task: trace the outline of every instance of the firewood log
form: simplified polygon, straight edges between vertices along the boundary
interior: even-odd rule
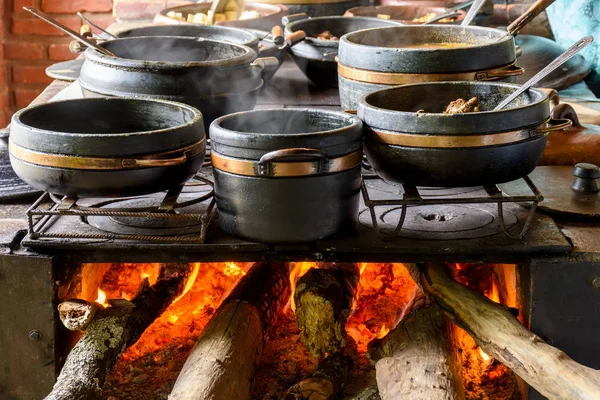
[[[550,399],[568,399],[572,400],[585,399],[600,399],[600,371],[579,364],[558,349],[545,343],[542,339],[524,327],[507,308],[490,300],[459,283],[450,276],[447,266],[439,264],[419,264],[415,266],[408,266],[415,281],[431,299],[437,303],[455,323],[469,333],[484,351],[511,369],[540,393]]]
[[[342,390],[352,370],[354,363],[350,355],[343,353],[337,353],[327,357],[321,361],[316,369],[307,378],[292,386],[286,393],[286,400],[304,399],[309,400],[327,400],[334,399]]]
[[[294,298],[296,306],[295,314],[296,322],[301,331],[300,335],[303,342],[308,349],[315,357],[320,358],[326,355],[343,351],[346,345],[346,338],[345,325],[350,313],[360,274],[357,265],[350,263],[339,263],[324,268],[312,269],[297,280]]]
[[[461,375],[461,363],[458,349],[452,343],[451,325],[438,305],[430,301],[417,286],[411,299],[403,311],[401,322],[382,339],[375,340],[369,344],[369,357],[375,362],[377,385],[382,400],[395,399],[428,400],[432,399],[445,400],[456,400],[465,398]]]
[[[245,400],[251,398],[251,384],[256,368],[257,361],[262,351],[265,338],[274,318],[284,307],[290,298],[289,269],[283,264],[262,263],[254,266],[240,281],[232,293],[227,297],[206,326],[184,365],[169,397],[170,400]]]
[[[126,300],[109,302],[111,307],[98,311],[92,321],[88,324],[82,337],[69,354],[51,393],[47,396],[45,400],[87,400],[102,399],[101,390],[107,376],[124,350],[134,344],[146,329],[172,302],[183,290],[189,270],[188,264],[168,267],[174,269],[168,273],[163,271],[155,284],[151,286],[145,280],[134,299],[130,302]]]
[[[96,314],[98,307],[97,303],[92,303],[85,300],[77,299],[70,299],[58,305],[59,317],[64,326],[68,329],[73,331],[84,330],[91,322]]]

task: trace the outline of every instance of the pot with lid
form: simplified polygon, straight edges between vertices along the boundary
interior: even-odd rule
[[[258,94],[263,84],[261,72],[276,68],[279,64],[275,58],[257,58],[256,52],[249,47],[220,41],[186,37],[135,37],[106,41],[100,45],[116,55],[116,57],[103,54],[89,47],[85,53],[86,57],[78,80],[85,97],[111,96],[124,97],[142,97],[177,101],[196,107],[202,112],[207,125],[214,119],[225,114],[254,108]]]
[[[213,166],[216,200],[221,228],[230,234],[261,242],[302,242],[318,240],[353,228],[357,220],[361,176],[360,172],[362,124],[359,119],[346,113],[311,109],[289,109],[250,110],[215,119],[210,128],[212,144],[211,157]]]
[[[485,82],[434,82],[401,86],[377,91],[362,98],[357,113],[365,125],[364,150],[377,175],[391,182],[419,186],[445,187],[490,185],[518,179],[530,173],[538,163],[546,145],[549,132],[565,128],[571,125],[571,120],[554,120],[550,118],[548,95],[543,91],[532,89],[522,94],[506,108],[498,111],[490,111],[503,99],[520,87],[514,84]],[[468,100],[476,96],[480,104],[480,111],[457,114],[442,113],[448,104],[458,99]]]
[[[343,36],[340,41],[339,49],[338,72],[341,104],[344,109],[355,109],[362,96],[370,92],[392,86],[422,82],[445,81],[479,81],[510,80],[524,71],[515,65],[516,57],[514,38],[505,31],[491,28],[442,25],[428,25],[426,26],[403,26],[371,29],[354,32]]]
[[[9,152],[12,166],[17,175],[24,181],[37,189],[60,195],[86,197],[115,197],[140,195],[171,189],[183,184],[199,171],[204,159],[206,138],[201,113],[196,109],[187,105],[168,101],[130,98],[97,98],[68,100],[46,103],[23,109],[13,115],[10,127]]]

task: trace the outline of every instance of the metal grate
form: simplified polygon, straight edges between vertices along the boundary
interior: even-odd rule
[[[528,176],[523,178],[532,194],[521,196],[507,196],[495,185],[482,187],[487,196],[468,196],[468,194],[459,197],[455,196],[449,197],[439,196],[423,198],[417,186],[402,184],[403,191],[402,196],[393,194],[394,198],[373,200],[369,195],[369,189],[365,182],[375,180],[384,181],[378,176],[373,174],[363,175],[361,190],[364,202],[369,210],[374,229],[381,240],[387,241],[396,239],[401,231],[405,221],[408,208],[412,206],[423,206],[469,204],[497,204],[499,224],[503,233],[512,239],[518,240],[523,238],[527,232],[534,217],[537,206],[544,198]],[[504,203],[530,203],[531,207],[524,225],[518,234],[511,234],[506,226],[503,207]],[[376,207],[383,207],[396,206],[401,207],[401,214],[397,225],[392,235],[384,234],[380,229],[377,218]]]
[[[111,203],[108,201],[91,206],[81,206],[77,204],[78,199],[66,197],[59,198],[49,193],[44,193],[27,211],[29,236],[33,240],[47,238],[82,239],[95,239],[145,241],[176,243],[187,242],[204,243],[208,227],[214,219],[216,212],[213,183],[207,179],[196,176],[185,185],[169,190],[158,207],[103,208],[102,206]],[[116,217],[130,217],[147,218],[156,220],[181,219],[200,224],[199,232],[183,236],[179,235],[174,236],[111,233],[99,230],[95,232],[60,232],[56,233],[48,232],[49,228],[60,218],[67,218],[72,217],[85,219],[93,216]],[[209,191],[189,200],[178,202],[179,196],[184,187],[203,185],[211,186]],[[210,200],[207,208],[201,213],[176,213],[179,209],[203,202]],[[128,200],[132,197],[120,200]]]

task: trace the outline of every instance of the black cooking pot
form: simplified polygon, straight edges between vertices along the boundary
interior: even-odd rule
[[[104,98],[100,99],[78,99],[46,103],[24,109],[13,115],[10,127],[9,151],[12,167],[21,179],[35,188],[60,195],[75,196],[114,197],[140,195],[169,189],[185,183],[201,168],[205,152],[205,137],[202,114],[196,109],[187,105],[168,101],[125,98]]]
[[[242,110],[252,109],[256,102],[256,98],[263,84],[261,71],[276,67],[278,63],[274,58],[258,59],[255,51],[245,46],[225,42],[186,37],[134,37],[104,42],[100,44],[118,57],[107,56],[89,47],[86,51],[86,58],[79,77],[79,83],[86,97],[103,96],[133,97],[137,96],[171,100],[185,103],[200,109],[207,125],[218,116]]]
[[[505,83],[469,82],[436,82],[402,86],[376,91],[362,98],[357,112],[365,125],[364,149],[369,161],[378,175],[391,182],[433,187],[460,186],[475,186],[500,183],[518,179],[530,173],[538,163],[546,146],[548,132],[568,127],[571,122],[550,120],[548,94],[536,89],[531,89],[520,96],[504,110],[490,111],[504,98],[520,87]],[[467,100],[475,96],[480,100],[482,112],[459,114],[442,114],[446,105],[459,98]]]
[[[135,28],[122,31],[115,34],[120,38],[141,37],[164,36],[189,37],[201,38],[211,40],[228,42],[243,45],[251,48],[258,53],[259,51],[259,39],[254,33],[246,29],[211,25],[180,25],[154,25]]]
[[[285,31],[286,37],[297,31],[302,30],[306,33],[307,38],[290,48],[295,62],[302,71],[315,85],[325,87],[338,87],[337,64],[336,59],[338,52],[339,40],[325,40],[316,38],[321,32],[328,31],[339,38],[348,33],[360,30],[380,27],[397,26],[401,24],[395,21],[388,21],[376,18],[358,17],[347,17],[337,16],[310,18],[306,18],[292,22],[286,26]]]
[[[511,79],[523,73],[522,69],[515,66],[516,56],[514,39],[503,30],[490,28],[443,25],[407,26],[380,28],[358,31],[345,35],[340,39],[338,72],[339,78],[340,98],[343,109],[355,109],[362,96],[376,90],[398,85],[434,81],[487,81],[505,79]],[[446,46],[442,48],[427,48],[422,46],[441,46]]]
[[[358,118],[341,112],[307,109],[272,109],[237,113],[219,118],[211,124],[210,131],[212,142],[211,157],[214,169],[215,193],[221,227],[230,234],[261,242],[300,242],[317,240],[352,228],[357,220],[360,183],[360,170],[362,123]]]

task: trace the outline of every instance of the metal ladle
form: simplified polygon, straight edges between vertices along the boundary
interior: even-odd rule
[[[461,23],[461,26],[466,26],[470,25],[481,8],[486,0],[475,0],[472,5],[467,14]]]
[[[23,7],[23,9],[27,11],[69,35],[74,39],[87,46],[93,48],[101,53],[109,56],[116,57],[113,53],[101,46],[100,46],[93,41],[86,38],[80,35],[64,25],[60,23],[45,13],[33,7]]]
[[[530,79],[517,90],[500,102],[492,111],[495,111],[503,109],[520,95],[529,89],[570,59],[588,45],[594,41],[593,36],[586,36],[578,41],[555,59],[549,64]]]
[[[90,26],[95,28],[102,33],[106,35],[111,39],[118,39],[118,37],[100,27],[80,12],[77,12],[77,16],[85,23]]]

